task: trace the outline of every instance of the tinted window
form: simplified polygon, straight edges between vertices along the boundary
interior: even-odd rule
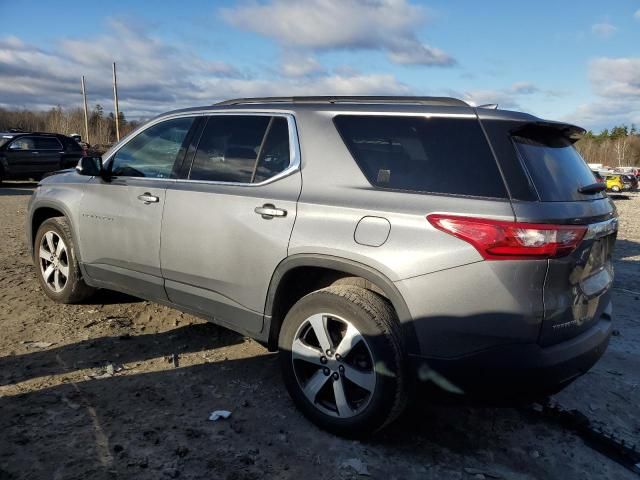
[[[372,185],[382,188],[426,192],[505,198],[506,192],[497,166],[479,124],[476,119],[374,116],[337,116],[335,120],[337,128],[362,171]]]
[[[273,117],[269,130],[258,161],[254,179],[255,184],[269,179],[289,167],[290,157],[288,123],[285,117]]]
[[[59,151],[63,149],[62,145],[57,138],[53,137],[34,137],[35,149],[38,150],[57,150]]]
[[[35,143],[33,137],[20,137],[12,142],[8,147],[12,150],[35,150]]]
[[[603,197],[602,193],[586,195],[577,192],[580,187],[592,184],[597,181],[593,173],[570,141],[560,135],[552,129],[537,128],[519,132],[513,139],[520,154],[534,183],[541,201],[561,201],[590,200]]]
[[[75,152],[81,152],[82,148],[77,141],[72,138],[68,137],[65,140],[66,148],[68,151]]]
[[[209,118],[201,136],[191,169],[189,179],[199,180],[244,183],[264,181],[285,169],[289,163],[289,153],[287,120],[282,117],[234,115],[230,116],[213,116]]]
[[[117,176],[125,176],[163,178],[170,178],[174,164],[179,153],[184,147],[185,139],[194,118],[179,118],[162,122],[146,129],[140,133],[118,150],[112,160],[111,166],[113,174]]]

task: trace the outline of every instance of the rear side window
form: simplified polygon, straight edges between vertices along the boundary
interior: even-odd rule
[[[506,198],[507,194],[499,170],[477,119],[376,116],[363,116],[339,115],[334,120],[337,128],[355,160],[370,183],[378,188],[447,194],[501,198]]]
[[[83,148],[79,145],[77,141],[72,138],[68,137],[64,139],[66,144],[66,149],[71,152],[81,152]]]
[[[570,140],[565,138],[554,129],[538,127],[519,131],[512,137],[518,152],[532,179],[541,201],[564,201],[591,200],[604,197],[602,193],[586,195],[578,192],[579,188],[597,182],[595,176]]]
[[[286,118],[254,115],[221,115],[209,117],[200,139],[190,172],[189,179],[196,180],[237,183],[255,183],[264,181],[286,169],[290,162],[288,127]]]

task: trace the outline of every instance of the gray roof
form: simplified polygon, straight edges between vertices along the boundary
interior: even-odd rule
[[[550,126],[569,126],[573,128],[580,128],[559,122],[548,122],[527,113],[496,109],[492,106],[482,107],[474,107],[462,100],[450,97],[373,96],[302,96],[298,97],[267,97],[243,98],[228,100],[211,105],[181,109],[172,111],[159,116],[171,115],[183,113],[210,111],[242,110],[281,111],[318,111],[380,112],[417,113],[427,109],[431,112],[436,111],[451,114],[478,114],[479,118],[501,120],[508,120],[530,122],[543,122]]]

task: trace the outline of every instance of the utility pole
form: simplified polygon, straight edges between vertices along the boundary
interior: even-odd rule
[[[85,79],[84,75],[82,76],[81,77],[81,86],[83,99],[84,111],[85,134],[85,141],[88,145],[90,143],[89,140],[88,117],[88,113],[86,96],[85,83]]]
[[[116,138],[117,142],[120,140],[119,125],[119,111],[118,104],[117,87],[116,68],[116,64],[117,63],[113,62],[113,88],[114,96],[115,116]]]

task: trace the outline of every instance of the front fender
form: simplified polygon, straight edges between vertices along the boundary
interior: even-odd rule
[[[75,252],[77,258],[81,263],[82,255],[82,249],[77,228],[78,223],[79,207],[83,194],[83,191],[80,183],[62,183],[45,181],[40,183],[34,192],[29,203],[25,228],[26,232],[28,251],[33,259],[34,237],[35,237],[34,220],[38,220],[40,224],[40,215],[45,219],[50,217],[53,210],[66,217],[71,229],[74,241]],[[47,180],[55,178],[50,176]]]

